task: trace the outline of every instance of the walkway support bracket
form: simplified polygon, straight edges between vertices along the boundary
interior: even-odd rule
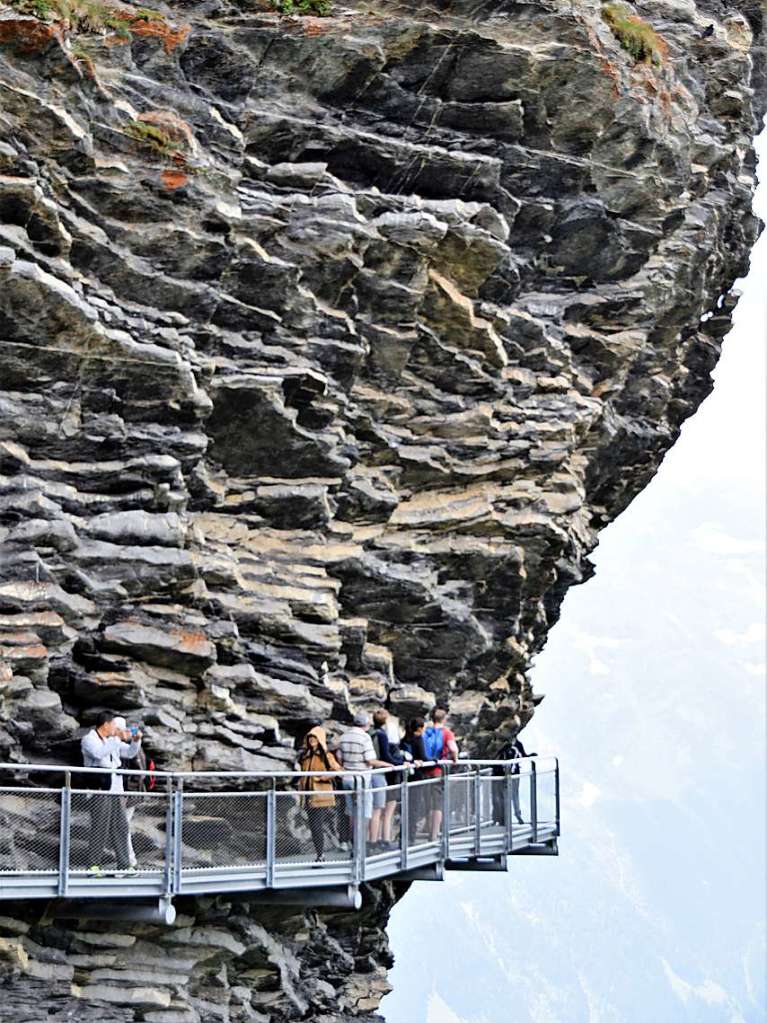
[[[558,856],[558,843],[555,837],[548,842],[530,845],[514,850],[513,856]]]
[[[444,881],[444,864],[440,863],[435,863],[419,867],[412,868],[398,872],[391,880],[404,882],[417,881]]]
[[[176,911],[170,899],[163,898],[154,902],[126,901],[116,897],[108,900],[96,899],[70,899],[51,902],[47,908],[46,916],[57,919],[63,918],[95,920],[113,920],[155,923],[170,927],[176,920]]]
[[[499,855],[491,857],[484,857],[476,859],[456,860],[449,860],[444,863],[447,870],[468,871],[506,872],[507,868],[507,857],[504,853]]]
[[[362,897],[358,887],[354,884],[344,887],[320,887],[301,889],[273,889],[250,893],[246,896],[255,903],[270,905],[308,906],[356,910],[360,909],[362,904]]]

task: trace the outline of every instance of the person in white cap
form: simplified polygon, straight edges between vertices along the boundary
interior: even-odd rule
[[[128,823],[128,831],[127,840],[130,868],[136,868],[138,861],[133,848],[131,826],[136,808],[128,798],[126,808],[126,816]],[[146,760],[139,742],[139,747],[134,757],[129,758],[120,753],[123,766],[142,771],[146,768]],[[145,791],[144,778],[135,779],[127,776],[122,779],[127,787],[136,791]],[[119,716],[113,719],[116,726],[123,735],[130,734],[127,725],[126,718]],[[138,782],[137,786],[132,785],[136,781]]]

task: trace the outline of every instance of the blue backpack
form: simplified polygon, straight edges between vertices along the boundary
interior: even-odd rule
[[[436,761],[442,759],[444,748],[444,731],[441,727],[429,726],[423,731],[423,744],[426,760],[431,761]]]

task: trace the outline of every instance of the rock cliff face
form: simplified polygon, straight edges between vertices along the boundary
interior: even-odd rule
[[[524,671],[545,640],[568,586],[586,579],[597,534],[641,490],[706,392],[754,234],[751,135],[763,102],[763,3],[669,0],[603,6],[595,0],[335,4],[326,17],[280,15],[268,3],[203,0],[147,9],[95,1],[9,0],[0,5],[0,760],[77,763],[78,737],[100,707],[143,720],[147,745],[163,768],[274,769],[292,764],[295,739],[320,718],[338,731],[354,707],[384,704],[402,718],[445,702],[467,746],[486,751],[495,732],[514,733],[528,721],[535,701]],[[38,906],[0,905],[0,1017],[21,1023],[42,1018],[164,1023],[367,1019],[386,988],[385,920],[395,892],[381,884],[358,916],[264,912],[243,899],[189,902],[172,931],[128,925],[109,935],[93,924],[52,925]]]

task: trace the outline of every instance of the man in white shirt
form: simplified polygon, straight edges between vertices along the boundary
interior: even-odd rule
[[[135,757],[140,750],[141,732],[132,737],[130,732],[119,729],[112,712],[104,711],[97,716],[94,728],[83,736],[81,745],[84,767],[112,768],[112,775],[98,776],[98,782],[91,787],[108,790],[110,796],[95,794],[90,797],[91,824],[89,847],[90,872],[96,876],[101,875],[105,846],[111,845],[115,853],[118,871],[131,871],[129,835],[129,824],[126,812],[125,800],[121,795],[124,791],[122,776],[114,772],[121,766],[121,759]]]

